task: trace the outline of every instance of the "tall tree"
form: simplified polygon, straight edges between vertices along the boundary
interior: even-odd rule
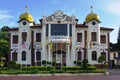
[[[1,29],[2,32],[6,32],[9,28],[8,26],[3,26]]]
[[[113,51],[120,51],[120,28],[119,26],[118,32],[117,43],[110,43],[110,50]]]
[[[8,55],[8,33],[7,29],[10,27],[7,26],[3,26],[0,31],[0,60],[4,59],[2,58],[7,59]]]
[[[119,27],[117,40],[117,43],[115,47],[116,47],[117,51],[120,51],[120,27]]]
[[[120,26],[118,32],[117,43],[119,43],[120,41]]]

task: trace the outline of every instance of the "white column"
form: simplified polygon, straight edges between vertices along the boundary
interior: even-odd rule
[[[78,50],[75,50],[75,55],[76,65],[77,67],[78,55]]]
[[[46,25],[41,25],[43,26],[42,29],[42,53],[41,57],[42,55],[42,60],[46,60],[47,56],[46,55],[46,44],[45,46],[46,42]]]
[[[76,33],[76,31],[75,33],[76,29],[75,25],[72,25],[72,46],[71,57],[72,55],[71,59],[72,63],[75,59],[75,45],[76,45],[75,43],[76,39],[75,41],[76,35],[75,37]]]
[[[11,58],[10,58],[12,62],[12,57],[13,53],[11,51],[10,55],[11,53]]]
[[[69,24],[67,24],[67,34],[69,37]]]
[[[84,58],[84,52],[85,51],[81,50],[82,52],[82,59],[81,60],[85,59]]]
[[[106,58],[106,61],[108,61],[108,51],[106,51],[106,56],[105,54]]]
[[[49,29],[49,33],[48,35],[50,38],[51,34],[51,24],[48,25]]]
[[[100,27],[99,26],[101,25],[98,25],[97,34],[97,43],[100,44]]]
[[[37,65],[36,62],[37,62],[36,59],[36,51],[34,51],[35,57],[34,56],[35,61],[34,59],[35,63],[35,65]]]
[[[68,43],[67,48],[68,46],[67,50],[68,54],[68,59],[70,59],[70,47]]]
[[[22,53],[20,51],[20,62],[21,66],[20,69],[22,69]]]
[[[48,46],[48,59],[50,59],[50,52],[51,54],[50,47],[50,43]]]
[[[51,52],[50,47],[50,43],[48,46],[48,58],[50,61],[50,54]],[[49,39],[50,41],[51,31],[51,24],[48,24],[49,30],[49,35],[48,33]]]

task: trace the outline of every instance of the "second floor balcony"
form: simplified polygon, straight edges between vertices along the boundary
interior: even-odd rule
[[[70,42],[70,37],[68,36],[52,36],[48,37],[47,41],[52,42],[58,43],[57,42],[59,43],[60,42]]]

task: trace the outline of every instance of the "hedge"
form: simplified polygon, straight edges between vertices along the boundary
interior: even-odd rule
[[[49,71],[51,72],[49,73],[65,73],[65,71],[63,70],[58,70],[54,69]]]
[[[89,70],[96,70],[97,68],[93,66],[90,66],[86,69]]]
[[[55,68],[54,66],[29,66],[27,67],[25,66],[21,69],[26,70],[36,70],[36,69],[40,71],[48,71],[52,69],[56,69]]]
[[[65,71],[72,70],[74,71],[83,69],[81,67],[81,66],[68,67],[64,66],[61,68]]]

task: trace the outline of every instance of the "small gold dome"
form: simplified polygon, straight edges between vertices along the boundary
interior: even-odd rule
[[[99,21],[99,16],[96,14],[92,12],[92,5],[91,7],[91,13],[86,16],[85,22],[88,22],[92,20],[96,20]]]
[[[90,20],[95,20],[99,21],[99,16],[96,15],[98,14],[93,13],[89,13],[91,14],[88,14],[85,20],[87,22],[92,21]]]
[[[32,16],[32,15],[27,12],[24,13],[20,15],[20,20],[25,19],[29,21],[30,22],[34,22],[34,20]]]

